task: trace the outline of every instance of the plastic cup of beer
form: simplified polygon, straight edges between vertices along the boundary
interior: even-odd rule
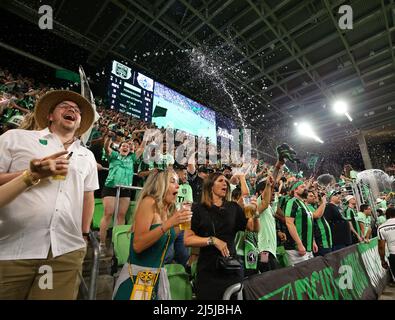
[[[243,196],[244,211],[245,217],[249,219],[249,218],[253,218],[256,210],[255,209],[254,205],[251,203],[252,197],[250,196],[245,196],[244,198]]]
[[[66,176],[64,175],[55,175],[51,178],[54,180],[65,180],[66,178]],[[68,160],[70,159],[73,153],[74,152],[70,152],[65,159]]]
[[[192,206],[192,202],[188,201],[183,201],[179,206],[179,210],[191,210]],[[191,228],[191,220],[188,221],[180,224],[179,225],[179,229],[182,230],[190,230]]]

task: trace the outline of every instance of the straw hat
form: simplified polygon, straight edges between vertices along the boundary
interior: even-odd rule
[[[86,99],[81,95],[75,92],[66,90],[55,90],[47,93],[40,98],[37,103],[35,107],[34,114],[35,119],[38,125],[42,129],[48,127],[49,122],[48,120],[48,116],[50,112],[55,106],[64,101],[71,101],[77,104],[81,112],[81,120],[80,127],[77,131],[76,135],[79,136],[86,132],[91,126],[94,120],[94,111],[92,106],[87,99]]]

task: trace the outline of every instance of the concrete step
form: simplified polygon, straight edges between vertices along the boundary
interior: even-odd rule
[[[99,275],[97,279],[97,288],[96,299],[99,300],[111,300],[112,298],[113,291],[114,285],[114,277],[113,277],[109,275]],[[84,277],[84,280],[87,286],[89,286],[90,277]],[[82,297],[79,293],[78,300],[82,300]]]
[[[395,285],[391,284],[386,287],[381,295],[378,299],[379,300],[395,300]]]

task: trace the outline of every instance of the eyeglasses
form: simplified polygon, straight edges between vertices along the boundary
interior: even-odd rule
[[[82,113],[80,109],[76,107],[72,106],[68,104],[61,104],[56,107],[64,109],[70,109],[74,111],[76,113],[81,115]]]

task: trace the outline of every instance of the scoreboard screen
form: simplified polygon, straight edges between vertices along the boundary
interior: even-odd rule
[[[117,61],[112,61],[109,89],[108,94],[111,108],[128,115],[137,118],[146,122],[151,122],[152,118],[153,95],[154,85],[154,80],[135,70]]]

